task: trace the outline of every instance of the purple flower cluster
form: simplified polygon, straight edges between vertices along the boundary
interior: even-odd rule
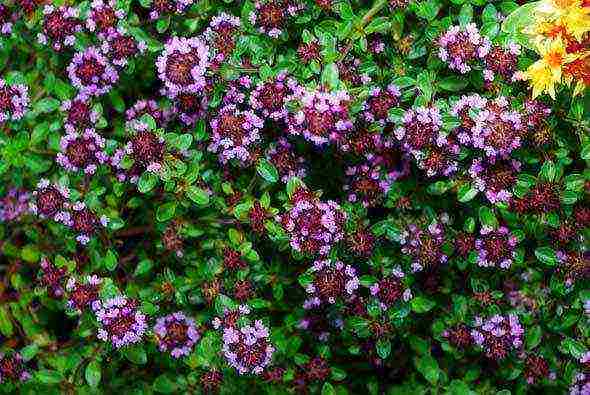
[[[327,255],[335,244],[342,240],[344,236],[343,230],[346,214],[336,202],[332,201],[322,202],[311,192],[299,188],[290,199],[291,206],[286,213],[279,215],[277,219],[282,225],[289,236],[292,249],[296,251],[313,255]]]
[[[520,113],[509,108],[509,103],[506,97],[501,96],[492,101],[477,95],[464,96],[452,107],[451,114],[460,117],[462,124],[457,131],[459,143],[483,150],[492,162],[498,157],[506,157],[514,150],[519,148],[525,132],[523,118]]]
[[[471,69],[471,65],[475,60],[483,58],[489,53],[491,46],[490,41],[485,37],[480,35],[478,28],[473,22],[463,27],[456,25],[451,27],[439,37],[438,42],[439,47],[438,51],[438,55],[441,60],[446,63],[451,70],[455,70],[463,74],[468,73]]]
[[[100,216],[100,217],[87,207],[85,203],[81,202],[77,202],[71,205],[72,210],[68,216],[68,220],[64,222],[77,233],[76,239],[80,244],[84,245],[88,243],[93,235],[95,235],[101,226],[106,227],[109,221],[105,215]]]
[[[386,310],[399,302],[408,302],[412,297],[412,291],[403,283],[405,274],[399,267],[395,267],[389,276],[384,277],[370,286],[369,288],[371,295],[378,300],[382,310]]]
[[[146,317],[139,309],[138,302],[123,296],[119,296],[107,300],[103,302],[98,302],[94,308],[94,312],[97,320],[100,326],[97,335],[98,339],[108,342],[110,341],[116,349],[140,342],[147,329]]]
[[[266,152],[266,158],[276,167],[282,182],[287,183],[289,179],[294,177],[303,178],[306,174],[305,160],[302,156],[298,156],[294,151],[292,146],[285,137],[280,137],[278,140],[270,145]]]
[[[495,315],[484,321],[481,317],[476,317],[474,327],[471,332],[472,339],[475,344],[482,347],[487,357],[497,361],[504,359],[511,350],[517,350],[522,346],[524,330],[519,321],[518,316],[510,314],[507,316]]]
[[[460,147],[451,136],[447,136],[441,129],[442,125],[442,118],[439,110],[435,107],[417,107],[419,108],[407,110],[403,118],[402,124],[394,132],[395,136],[401,143],[403,148],[416,160],[418,167],[424,170],[429,177],[440,175],[449,176],[458,170],[458,156]]]
[[[194,125],[197,120],[205,117],[208,104],[208,100],[206,96],[202,96],[192,93],[179,93],[174,100],[174,112],[183,124],[190,126]]]
[[[346,134],[353,128],[353,123],[349,114],[349,104],[350,98],[347,92],[343,91],[333,92],[327,92],[320,90],[310,90],[302,88],[290,99],[299,102],[301,106],[299,110],[289,115],[288,129],[291,134],[303,137],[316,145],[320,146],[331,141],[338,141],[344,139]]]
[[[30,193],[24,189],[20,188],[10,188],[8,192],[0,200],[0,223],[5,222],[13,222],[20,221],[23,216],[29,212],[29,205]]]
[[[9,7],[3,4],[0,4],[0,35],[4,35],[8,36],[12,33],[13,21],[13,16]]]
[[[257,320],[252,324],[246,325],[239,328],[236,326],[228,326],[223,328],[223,344],[222,351],[228,363],[237,370],[240,375],[247,374],[261,374],[264,370],[271,362],[275,349],[271,343],[269,329],[263,324],[261,320]]]
[[[158,318],[154,327],[153,331],[157,338],[159,350],[163,352],[170,352],[171,356],[175,358],[189,355],[200,336],[193,319],[188,317],[183,312],[176,312],[163,317]]]
[[[155,100],[149,99],[151,100],[139,100],[130,108],[126,110],[126,125],[128,128],[135,129],[138,124],[142,122],[141,119],[143,115],[148,114],[154,119],[157,128],[161,128],[165,127],[171,115],[169,110],[163,110]]]
[[[66,113],[64,121],[64,128],[67,133],[72,133],[79,131],[93,130],[99,118],[99,113],[91,108],[91,103],[88,97],[84,95],[80,95],[72,100],[67,100],[62,103],[61,110]]]
[[[230,104],[223,107],[216,116],[210,123],[212,129],[211,142],[207,150],[218,154],[220,162],[224,164],[233,159],[237,160],[242,166],[252,163],[256,156],[255,150],[258,148],[258,144],[261,140],[260,131],[264,125],[264,121],[251,111],[243,111],[238,109],[235,105]]]
[[[76,172],[83,170],[85,174],[90,175],[95,173],[99,165],[106,163],[110,159],[104,149],[106,140],[91,129],[87,129],[82,133],[69,133],[62,137],[60,144],[61,151],[57,155],[56,160],[66,171]]]
[[[580,372],[575,375],[573,384],[569,387],[569,395],[590,395],[590,373],[584,373]]]
[[[443,252],[442,247],[445,241],[444,228],[442,222],[434,221],[424,229],[414,224],[410,224],[402,235],[400,242],[402,246],[401,252],[408,255],[413,259],[411,265],[412,271],[416,272],[435,267],[448,261],[448,256]]]
[[[52,219],[57,222],[68,223],[70,216],[67,211],[70,207],[69,199],[70,193],[67,187],[51,183],[46,179],[41,179],[37,185],[37,189],[33,193],[33,198],[30,204],[30,209],[32,213],[44,219],[47,218]]]
[[[119,21],[124,18],[126,14],[124,10],[120,9],[117,9],[115,0],[93,0],[90,5],[90,9],[86,21],[86,27],[91,32],[97,32],[99,38],[103,38],[107,34],[115,30]]]
[[[170,14],[181,14],[185,12],[187,8],[193,4],[194,0],[158,0],[152,2],[152,8],[150,11],[150,18],[153,20],[160,18],[162,16]]]
[[[290,0],[257,0],[255,3],[255,10],[251,11],[249,18],[250,23],[261,33],[265,34],[272,38],[278,38],[284,31],[288,18],[295,16],[302,10],[303,6],[295,3]]]
[[[236,44],[236,37],[241,27],[241,23],[239,18],[223,12],[218,15],[213,17],[204,33],[207,42],[215,54],[211,62],[217,65],[223,62],[230,56],[234,49]]]
[[[81,282],[72,276],[66,283],[66,290],[68,295],[66,304],[68,308],[80,313],[89,308],[98,308],[100,304],[99,298],[99,294],[102,282],[100,278],[95,275],[87,275]]]
[[[163,51],[156,61],[156,66],[160,80],[164,83],[166,90],[168,96],[173,99],[180,93],[201,93],[206,84],[204,75],[206,70],[209,66],[209,48],[201,39],[196,37],[188,38],[174,36],[167,42]]]
[[[518,171],[520,171],[521,163],[512,159],[498,159],[491,163],[488,159],[476,158],[469,169],[469,173],[477,190],[484,193],[487,199],[492,203],[502,202],[507,203],[512,196],[512,187],[516,184]]]
[[[129,34],[122,28],[113,29],[106,33],[101,46],[102,53],[115,65],[119,67],[125,67],[130,59],[139,54],[143,54],[147,48],[147,44],[143,41],[137,41],[133,36]]]
[[[82,30],[82,24],[79,18],[79,12],[77,8],[65,6],[56,7],[50,4],[45,4],[43,11],[44,19],[42,28],[42,32],[38,34],[37,39],[40,44],[47,44],[50,40],[54,49],[60,51],[65,47],[69,47],[73,46],[75,42],[75,38],[74,34]]]
[[[268,81],[260,81],[251,93],[249,102],[252,109],[261,114],[265,119],[269,119],[275,121],[282,120],[286,120],[288,113],[286,106],[287,99],[295,94],[298,89],[298,84],[296,80],[288,77],[286,72],[280,72],[276,77]]]
[[[363,104],[363,116],[366,121],[371,122],[375,122],[382,126],[389,121],[389,111],[399,105],[401,93],[398,87],[394,84],[390,84],[384,89],[377,87],[370,90],[368,99]]]
[[[512,82],[516,81],[515,74],[518,69],[517,68],[518,57],[521,53],[521,46],[515,43],[511,42],[507,44],[506,48],[499,46],[493,46],[485,56],[483,59],[484,67],[483,74],[484,80],[489,82],[494,81],[495,77],[498,75],[508,81]]]
[[[354,166],[349,166],[346,170],[347,182],[342,189],[348,193],[348,202],[359,202],[365,207],[373,207],[381,203],[385,195],[387,194],[393,183],[401,174],[401,172],[393,171],[388,173],[383,170],[382,166],[373,160]]]
[[[20,120],[24,115],[29,105],[28,87],[22,84],[15,84],[9,85],[4,79],[0,79],[0,124],[10,120],[15,121]]]
[[[60,298],[64,295],[63,282],[66,275],[67,269],[66,267],[62,267],[58,268],[53,264],[45,257],[43,257],[40,262],[41,271],[40,282],[43,286],[47,288],[48,295],[53,298]]]
[[[495,230],[484,227],[480,231],[480,236],[475,241],[475,246],[477,253],[477,262],[480,267],[498,267],[504,269],[510,268],[516,255],[516,248],[518,240],[506,226],[501,226]]]
[[[95,47],[88,47],[82,52],[76,53],[67,69],[71,84],[79,90],[81,94],[89,96],[100,96],[110,91],[119,78],[119,76],[116,70],[105,56]]]
[[[319,260],[315,261],[309,271],[313,279],[311,283],[306,286],[306,292],[311,296],[304,301],[303,307],[306,309],[316,308],[320,306],[324,303],[333,304],[338,300],[352,296],[359,287],[359,280],[357,276],[356,271],[352,266],[344,264],[342,261],[324,260]]]
[[[152,131],[148,130],[148,126],[141,122],[138,122],[133,125],[134,128],[129,142],[126,144],[124,149],[120,149],[115,152],[112,158],[112,165],[120,171],[118,177],[121,181],[128,180],[132,183],[136,183],[140,175],[145,171],[157,173],[161,171],[164,165],[164,157],[166,153],[166,144],[164,139],[160,136]],[[125,169],[123,160],[126,155],[133,160],[133,166],[129,169]]]
[[[17,382],[22,382],[27,380],[31,377],[30,373],[26,369],[22,356],[18,353],[12,353],[10,356],[0,352],[0,384],[10,381]]]

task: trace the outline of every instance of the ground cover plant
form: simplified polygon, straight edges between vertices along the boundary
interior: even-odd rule
[[[586,0],[497,1],[477,0],[98,0],[86,1],[0,0],[0,393],[47,394],[458,394],[590,394],[590,254],[588,244],[590,225],[590,2]]]

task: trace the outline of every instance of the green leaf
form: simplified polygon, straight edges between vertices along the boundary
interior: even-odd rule
[[[279,177],[277,169],[266,159],[261,159],[258,163],[257,167],[257,171],[260,176],[264,178],[267,182],[273,183],[277,182]]]
[[[107,269],[107,270],[112,271],[117,267],[118,261],[116,254],[113,251],[109,249],[106,254],[103,261],[104,265]]]
[[[187,194],[188,198],[196,204],[200,206],[204,206],[208,204],[209,202],[209,195],[206,191],[199,187],[195,186],[190,186],[187,191]]]
[[[13,335],[13,331],[14,329],[12,324],[11,317],[8,311],[7,306],[0,306],[0,333],[1,333],[6,337],[10,337]]]
[[[580,153],[580,157],[584,160],[590,160],[590,143],[585,143],[587,144],[584,144],[582,149]]]
[[[540,326],[536,325],[528,330],[526,334],[526,346],[527,350],[531,350],[535,348],[541,341],[542,337],[542,330]]]
[[[462,5],[458,18],[460,25],[463,26],[467,25],[468,23],[472,21],[473,17],[473,6],[470,4],[466,3]]]
[[[177,386],[168,376],[163,374],[156,378],[153,384],[154,391],[165,394],[173,393],[177,390]]]
[[[110,91],[109,96],[110,101],[113,107],[117,112],[122,113],[125,111],[125,104],[123,99],[117,90],[114,89]]]
[[[552,248],[548,247],[540,247],[536,249],[535,250],[535,255],[539,261],[543,262],[545,264],[550,266],[554,266],[557,265],[558,261],[555,251]]]
[[[62,373],[58,372],[59,371],[43,369],[36,372],[35,376],[38,381],[44,384],[57,384],[63,381],[64,377],[63,377]]]
[[[323,385],[321,392],[321,395],[336,395],[336,392],[334,388],[331,383],[327,382]]]
[[[431,310],[436,304],[435,302],[426,298],[422,296],[417,296],[412,299],[410,303],[411,307],[411,308],[414,312],[421,313],[425,313]]]
[[[146,352],[142,346],[133,346],[128,348],[123,351],[124,356],[131,362],[135,364],[142,365],[147,363],[147,356]]]
[[[96,360],[92,360],[86,367],[85,372],[85,377],[86,381],[90,387],[97,387],[100,382],[101,378],[101,366]]]
[[[457,191],[458,201],[464,203],[470,201],[478,194],[478,190],[474,188],[471,184],[464,184],[459,187]]]
[[[176,202],[168,202],[163,204],[158,207],[156,213],[156,217],[158,221],[163,222],[172,219],[174,216],[177,204]]]
[[[416,368],[430,383],[434,384],[438,381],[439,377],[439,373],[440,373],[437,361],[431,356],[427,355],[427,356],[420,357],[415,359]]]
[[[482,225],[485,226],[489,227],[493,229],[496,229],[499,225],[498,221],[494,213],[490,208],[486,206],[482,206],[479,210],[479,218]]]
[[[137,184],[139,193],[146,193],[150,191],[154,188],[158,181],[158,179],[157,175],[152,172],[144,172],[140,177]]]
[[[337,88],[339,84],[339,74],[338,69],[335,63],[330,63],[325,66],[322,72],[321,79],[322,84],[328,87],[332,90]]]
[[[450,76],[442,79],[438,82],[438,87],[443,90],[454,92],[460,91],[467,86],[469,82],[467,78],[460,78],[456,76]]]
[[[381,359],[386,359],[389,355],[391,351],[391,342],[387,339],[379,339],[376,344],[376,349],[378,354]]]
[[[60,104],[60,101],[54,98],[49,97],[41,100],[36,103],[34,107],[34,111],[40,113],[48,113],[54,111],[59,108]]]

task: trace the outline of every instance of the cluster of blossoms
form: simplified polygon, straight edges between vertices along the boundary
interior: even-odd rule
[[[0,352],[0,384],[10,381],[17,382],[22,382],[28,380],[31,376],[29,372],[26,369],[22,356],[18,353],[13,353],[9,355]]]
[[[376,122],[382,126],[389,121],[389,111],[399,105],[401,93],[398,87],[394,84],[390,84],[384,89],[377,87],[374,88],[369,92],[369,96],[363,104],[363,116],[366,121],[371,122]]]
[[[90,241],[91,237],[95,235],[101,227],[106,227],[109,221],[107,217],[104,215],[99,216],[86,206],[86,204],[82,202],[76,202],[71,205],[71,210],[65,223],[67,225],[77,233],[76,239],[80,244],[85,245]]]
[[[74,133],[77,131],[82,131],[93,130],[99,118],[99,113],[92,108],[89,98],[83,95],[80,95],[73,99],[64,101],[61,106],[61,110],[65,112],[64,127],[65,131],[69,134]]]
[[[474,343],[482,348],[488,358],[498,361],[503,359],[508,355],[511,350],[517,350],[522,346],[524,330],[521,325],[517,315],[511,314],[507,316],[495,315],[485,320],[480,317],[476,317],[473,330],[470,332]]]
[[[402,234],[400,242],[402,245],[402,253],[409,255],[412,258],[411,267],[414,272],[430,269],[447,262],[449,257],[444,253],[442,248],[445,241],[445,236],[443,222],[434,221],[424,229],[415,224],[410,224]]]
[[[152,2],[150,12],[150,19],[157,19],[165,15],[174,14],[182,14],[193,4],[194,0],[159,0]]]
[[[290,0],[257,0],[255,3],[255,9],[249,15],[249,21],[259,32],[267,35],[273,38],[278,38],[283,32],[288,19],[290,17],[296,16],[303,6]]]
[[[403,149],[411,155],[416,160],[418,167],[425,171],[428,176],[431,177],[439,175],[448,176],[456,172],[458,168],[458,156],[460,147],[451,136],[446,135],[442,130],[442,118],[439,109],[435,107],[417,107],[419,108],[407,110],[403,116],[402,123],[394,132],[395,136],[401,143]]]
[[[447,63],[449,68],[464,74],[470,71],[474,62],[479,59],[485,58],[490,51],[491,45],[490,41],[485,37],[481,36],[477,27],[473,22],[463,27],[456,25],[449,28],[438,40],[439,49],[438,56],[443,62]]]
[[[222,12],[218,16],[214,16],[211,20],[208,27],[203,34],[214,53],[212,60],[212,65],[217,65],[225,61],[231,54],[235,48],[236,44],[236,37],[241,27],[241,23],[239,18],[229,14]]]
[[[209,65],[209,48],[201,39],[196,37],[188,38],[174,36],[167,42],[163,51],[156,61],[156,66],[160,80],[164,83],[166,90],[168,96],[173,99],[180,93],[200,93],[206,85],[205,72]]]
[[[500,96],[492,101],[475,94],[461,97],[454,105],[451,111],[451,115],[458,116],[461,120],[461,124],[456,132],[460,143],[477,149],[481,149],[492,162],[498,157],[506,157],[514,150],[520,147],[526,132],[523,116],[517,111],[512,110],[506,97]]]
[[[288,127],[289,133],[299,136],[300,135],[314,144],[320,146],[331,141],[337,141],[345,138],[346,134],[353,128],[353,123],[349,114],[349,107],[350,97],[345,91],[331,92],[327,92],[320,90],[311,90],[302,88],[289,99],[296,101],[300,104],[300,109],[289,115]]]
[[[0,4],[0,35],[9,35],[12,33],[13,21],[11,10],[5,4]]]
[[[268,81],[262,81],[258,83],[251,93],[249,101],[251,107],[265,118],[275,121],[282,120],[286,120],[288,113],[286,106],[287,99],[293,96],[298,91],[298,85],[297,81],[289,77],[286,72],[281,72],[275,78]]]
[[[389,172],[385,172],[382,165],[379,162],[380,157],[376,157],[371,160],[359,165],[347,167],[345,173],[349,181],[342,187],[348,194],[348,201],[353,202],[360,202],[365,207],[371,207],[379,204],[390,189],[394,181],[400,177],[403,173],[395,169]]]
[[[43,286],[47,287],[47,291],[49,296],[56,299],[60,298],[64,295],[63,282],[65,278],[67,272],[67,268],[63,267],[59,268],[54,265],[45,257],[43,257],[39,264],[41,268],[42,274],[40,277],[40,281]]]
[[[0,199],[0,223],[5,222],[14,222],[18,221],[29,212],[29,204],[30,194],[27,190],[20,188],[10,188],[8,192]]]
[[[140,175],[145,171],[157,173],[164,167],[164,158],[167,151],[164,138],[152,131],[148,130],[148,126],[142,122],[138,122],[133,125],[132,134],[129,141],[124,148],[116,151],[112,157],[111,161],[112,165],[120,171],[117,177],[121,180],[128,180],[133,183],[136,183]],[[126,156],[132,159],[133,163],[131,168],[127,168],[123,159]]]
[[[91,129],[87,129],[82,133],[69,133],[61,137],[60,145],[61,151],[56,155],[56,162],[68,171],[75,172],[82,170],[85,174],[90,175],[95,173],[99,165],[106,163],[110,159],[104,149],[106,140]]]
[[[252,162],[257,156],[256,150],[261,139],[260,132],[264,125],[264,121],[251,111],[244,111],[240,110],[234,105],[230,104],[222,108],[217,115],[210,123],[212,131],[211,140],[208,150],[218,154],[220,162],[224,164],[233,159],[237,160],[242,165],[246,165]]]
[[[166,316],[158,318],[154,327],[153,331],[157,338],[160,351],[170,353],[172,357],[177,358],[189,355],[200,336],[193,319],[188,317],[183,312],[177,312]]]
[[[277,219],[282,225],[289,236],[291,248],[295,251],[315,255],[327,255],[335,244],[344,238],[343,228],[346,217],[345,213],[335,201],[321,202],[314,193],[307,190],[303,187],[299,187],[292,195],[290,201],[291,206],[286,213],[279,215]]]
[[[475,241],[475,246],[477,253],[477,262],[480,267],[498,267],[504,269],[510,268],[516,255],[516,247],[518,243],[518,239],[511,232],[506,226],[501,226],[497,229],[493,229],[484,227],[480,230],[480,236]]]
[[[275,349],[270,340],[270,333],[268,327],[265,326],[261,320],[256,320],[252,323],[247,324],[240,326],[237,323],[238,319],[249,314],[250,310],[247,306],[241,305],[237,311],[225,311],[223,319],[217,318],[213,321],[214,328],[219,329],[223,331],[223,342],[222,351],[226,360],[231,366],[235,368],[240,375],[247,374],[253,374],[260,375],[271,362]]]
[[[512,196],[512,189],[516,182],[518,173],[521,167],[521,163],[512,159],[500,159],[490,163],[490,161],[482,158],[476,158],[473,162],[469,169],[469,173],[477,190],[484,193],[486,197],[491,203],[504,202],[508,202]]]
[[[369,287],[371,295],[379,301],[380,307],[384,310],[386,310],[399,302],[408,302],[412,297],[412,293],[410,289],[406,287],[404,283],[405,273],[400,268],[396,267],[389,276],[385,276],[380,280],[376,282]]]
[[[155,100],[149,99],[151,100],[138,100],[133,106],[126,110],[125,114],[126,116],[126,126],[131,129],[141,128],[142,118],[146,114],[152,117],[158,129],[166,126],[171,116],[170,111],[162,109]]]
[[[286,183],[290,179],[294,177],[304,178],[306,174],[305,159],[295,153],[293,147],[286,138],[280,137],[276,142],[270,145],[266,152],[266,157],[276,168],[282,181]]]
[[[124,18],[126,13],[121,9],[117,9],[115,0],[92,0],[86,21],[86,27],[91,32],[97,32],[99,37],[101,37],[111,32],[117,28],[118,21]]]
[[[147,44],[143,41],[137,41],[134,37],[130,35],[122,28],[111,30],[107,33],[106,32],[101,48],[102,53],[115,65],[119,67],[124,67],[128,64],[129,60],[139,54],[143,54],[147,48]]]
[[[97,337],[101,340],[111,342],[115,348],[119,348],[137,343],[141,341],[147,329],[146,316],[139,310],[137,301],[120,296],[96,303],[93,307],[96,318],[100,326]]]
[[[74,45],[76,39],[74,34],[82,30],[82,23],[79,17],[79,11],[76,7],[63,6],[57,7],[48,3],[43,10],[44,20],[42,33],[39,33],[37,37],[38,42],[42,44],[47,44],[50,42],[55,50],[59,51],[66,47],[70,47]]]
[[[11,120],[14,121],[20,120],[24,115],[29,105],[28,87],[22,84],[8,84],[4,79],[0,79],[0,125],[3,123]]]
[[[69,188],[64,186],[50,183],[48,179],[41,179],[37,185],[37,189],[32,193],[33,197],[30,203],[30,209],[32,213],[43,219],[47,218],[52,219],[57,222],[68,223],[70,216],[66,210],[70,208],[69,198],[70,194]]]
[[[97,47],[88,47],[82,52],[76,53],[67,69],[68,74],[71,84],[80,91],[81,94],[89,96],[100,96],[108,93],[119,78],[118,72],[107,58],[101,52]]]
[[[338,300],[352,296],[359,287],[359,280],[357,276],[356,271],[352,266],[346,265],[340,261],[335,261],[327,259],[315,261],[309,271],[313,279],[311,283],[306,286],[306,291],[310,296],[304,303],[304,309],[318,308],[322,303],[333,304]]]
[[[521,46],[515,43],[511,42],[505,47],[493,45],[483,59],[484,68],[483,72],[484,80],[489,82],[494,81],[496,76],[500,76],[505,80],[513,82],[517,80],[517,65],[518,57],[521,53]]]
[[[103,282],[104,281],[95,275],[88,275],[80,281],[74,277],[72,277],[66,282],[67,300],[66,304],[68,308],[77,312],[80,313],[90,308],[96,308],[100,305],[99,296],[100,289]]]

